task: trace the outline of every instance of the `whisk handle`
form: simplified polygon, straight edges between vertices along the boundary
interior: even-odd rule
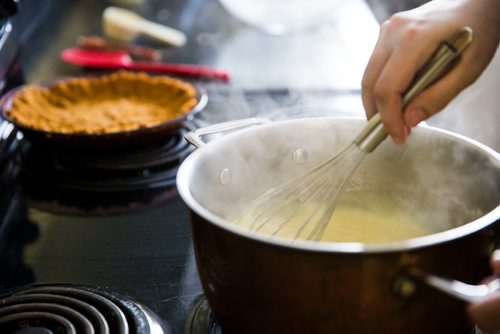
[[[473,37],[473,30],[469,27],[463,27],[448,40],[441,43],[440,46],[422,68],[418,71],[409,87],[403,95],[403,108],[422,91],[431,85],[451,70],[457,63],[463,51],[471,44]],[[354,142],[363,152],[368,153],[372,152],[387,136],[387,134],[381,120],[380,114],[377,113],[369,120],[367,124],[354,140]]]

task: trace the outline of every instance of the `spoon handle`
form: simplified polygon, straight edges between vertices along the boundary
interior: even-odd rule
[[[131,62],[125,66],[127,69],[151,72],[172,74],[176,75],[189,76],[199,78],[209,78],[222,80],[227,81],[231,78],[228,72],[204,66],[188,64],[171,64],[167,63],[145,62]]]
[[[139,22],[138,28],[139,32],[147,36],[162,42],[178,47],[183,46],[186,42],[186,35],[182,32],[173,28],[150,21],[144,19]]]

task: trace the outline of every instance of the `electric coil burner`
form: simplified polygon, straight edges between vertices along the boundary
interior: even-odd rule
[[[98,334],[111,333],[135,333],[140,334],[153,333],[158,334],[167,333],[165,326],[153,312],[146,307],[124,296],[110,291],[95,287],[71,285],[56,285],[34,285],[16,289],[0,297],[0,333],[39,334],[62,333],[69,334],[76,333],[81,334],[94,333]]]

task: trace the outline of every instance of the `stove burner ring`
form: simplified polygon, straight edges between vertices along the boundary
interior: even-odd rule
[[[185,323],[184,334],[222,334],[222,329],[217,323],[206,298],[204,295],[201,295],[195,303]]]
[[[218,325],[211,309],[205,296],[201,294],[195,302],[186,320],[183,334],[222,334],[223,332],[222,328]],[[485,334],[477,326],[470,334]]]
[[[69,334],[78,333],[88,334],[95,333],[145,333],[165,333],[159,319],[147,308],[123,296],[99,288],[68,285],[35,285],[14,290],[6,295],[0,296],[0,333],[16,333],[20,334],[37,333],[49,334],[54,333],[65,333]]]
[[[34,146],[24,152],[23,165],[21,174],[24,186],[28,193],[43,193],[52,192],[57,195],[59,191],[75,193],[112,194],[127,192],[131,193],[144,190],[163,189],[174,185],[178,167],[181,163],[194,149],[183,137],[186,132],[194,127],[187,123],[181,131],[159,142],[139,148],[104,153],[91,151],[87,152],[71,151],[50,149],[42,146]]]

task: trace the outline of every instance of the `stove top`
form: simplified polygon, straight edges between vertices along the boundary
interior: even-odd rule
[[[202,293],[197,274],[191,247],[185,207],[181,200],[176,197],[150,207],[140,207],[121,212],[97,211],[76,213],[49,211],[49,205],[45,208],[39,207],[19,195],[15,195],[2,216],[0,228],[0,279],[1,289],[34,283],[41,284],[68,283],[102,288],[127,295],[135,302],[146,305],[166,323],[169,328],[173,328],[173,333],[181,333],[187,315],[194,300]]]
[[[295,91],[241,91],[225,89],[208,90],[209,101],[205,109],[177,135],[149,147],[105,154],[51,150],[29,144],[5,122],[0,134],[0,300],[8,300],[16,296],[24,297],[24,289],[45,289],[54,290],[58,298],[66,298],[68,289],[76,289],[84,294],[88,292],[110,298],[120,307],[121,302],[114,300],[113,296],[125,296],[125,304],[132,307],[132,314],[136,309],[145,310],[146,317],[159,318],[165,333],[221,333],[204,299],[196,268],[188,222],[188,210],[178,195],[175,186],[175,176],[179,163],[193,150],[182,138],[184,132],[194,127],[234,119],[259,116],[277,120],[287,118],[325,115],[360,115],[362,109],[355,104],[349,114],[350,101],[361,101],[353,92],[322,91],[303,93]],[[77,320],[80,326],[87,321]],[[31,319],[21,322],[32,324]]]

